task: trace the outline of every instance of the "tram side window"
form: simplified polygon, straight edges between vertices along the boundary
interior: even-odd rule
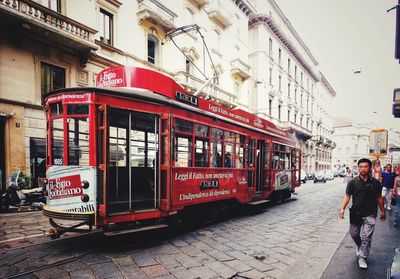
[[[273,144],[273,169],[279,169],[281,168],[280,163],[280,158],[279,145],[277,144]]]
[[[110,145],[109,150],[109,161],[112,166],[126,167],[126,153],[127,149],[126,136],[126,128],[123,128],[110,126],[109,129],[110,137],[109,141]]]
[[[265,148],[265,168],[270,168],[270,144],[268,143],[266,143]]]
[[[89,122],[88,118],[67,118],[68,126],[68,159],[69,165],[80,165],[85,166],[89,165]]]
[[[50,104],[50,115],[51,117],[58,116],[62,116],[63,114],[63,108],[62,103],[52,103],[54,104]]]
[[[222,167],[222,141],[212,140],[211,145],[211,156],[212,160],[211,163],[211,167]]]
[[[248,167],[253,167],[254,165],[255,146],[255,140],[249,140],[248,145],[247,143],[246,156],[246,160]]]
[[[209,138],[208,140],[209,132],[209,127],[204,125],[195,123],[194,125],[196,138],[195,143],[195,167],[208,167],[209,163],[208,153],[209,147]]]
[[[273,168],[276,169],[290,169],[291,163],[291,157],[290,148],[284,145],[277,144],[273,144]]]
[[[63,145],[64,136],[64,132],[63,123],[64,119],[60,118],[58,119],[53,119],[51,124],[52,130],[51,144],[52,148],[52,161],[53,165],[63,165],[64,149],[63,150],[64,144]]]
[[[235,167],[238,168],[243,168],[244,156],[245,137],[246,136],[240,135],[236,135],[236,139],[235,154]]]
[[[234,149],[234,144],[232,143],[225,142],[225,149],[224,166],[226,168],[230,168],[234,167],[234,162],[232,156]]]
[[[67,114],[70,115],[75,115],[80,114],[78,115],[85,114],[89,114],[89,106],[86,104],[76,104],[72,105],[68,105],[67,110]]]
[[[175,146],[175,158],[176,166],[181,167],[191,167],[192,165],[192,138],[190,137],[178,136],[176,137]]]
[[[208,167],[208,150],[209,146],[207,145],[209,144],[207,139],[196,139],[195,152],[195,167]]]
[[[189,121],[181,119],[175,119],[175,127],[176,131],[181,132],[192,133],[193,125],[193,123]]]
[[[294,169],[299,168],[298,165],[297,159],[296,156],[296,150],[295,148],[291,148],[291,168]]]

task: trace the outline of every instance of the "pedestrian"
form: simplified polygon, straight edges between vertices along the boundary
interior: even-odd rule
[[[233,163],[232,159],[231,154],[230,152],[226,152],[225,155],[225,167],[227,168],[231,168],[233,167]]]
[[[396,173],[392,171],[392,166],[391,164],[387,164],[384,171],[382,173],[382,195],[384,199],[385,204],[384,205],[385,209],[390,210],[391,210],[391,200],[393,193],[393,189],[394,181],[396,177]]]
[[[396,175],[397,175],[394,181],[393,188],[392,199],[398,199],[399,194],[399,190],[398,190],[400,187],[400,168],[395,168]]]
[[[368,267],[366,260],[370,252],[372,237],[374,231],[378,205],[380,209],[380,218],[382,222],[386,219],[386,215],[383,198],[381,195],[382,187],[379,181],[371,176],[371,172],[372,162],[366,158],[362,158],[358,162],[359,175],[348,182],[345,195],[339,212],[339,217],[343,219],[345,210],[352,196],[352,206],[349,211],[350,220],[349,233],[356,244],[356,254],[358,257],[358,264],[361,269],[365,269]]]
[[[382,178],[381,174],[382,174],[381,164],[379,159],[376,159],[373,161],[372,176],[378,180],[380,181],[378,182],[382,182]]]
[[[347,168],[346,175],[344,179],[344,182],[343,183],[347,184],[353,177],[353,173],[351,169],[349,168]]]

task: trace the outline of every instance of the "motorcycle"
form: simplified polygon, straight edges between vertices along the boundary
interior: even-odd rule
[[[31,210],[38,209],[42,209],[42,208],[46,201],[44,194],[44,187],[39,187],[31,189],[22,189],[27,186],[28,182],[23,175],[21,171],[14,171],[10,177],[7,182],[7,189],[1,192],[0,201],[0,212],[6,212],[10,206],[14,206],[18,208],[18,210],[22,210],[23,208]]]

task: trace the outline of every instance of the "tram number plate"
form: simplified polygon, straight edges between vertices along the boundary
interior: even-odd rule
[[[178,100],[182,102],[196,106],[198,106],[198,98],[192,95],[189,95],[182,92],[176,91],[176,96],[177,100]]]
[[[202,181],[200,184],[200,188],[201,190],[208,189],[214,189],[219,187],[219,181],[217,180],[213,180],[209,181]]]

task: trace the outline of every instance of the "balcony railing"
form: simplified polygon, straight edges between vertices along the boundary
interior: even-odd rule
[[[209,0],[190,0],[195,3],[200,7],[204,6],[204,5],[209,3]]]
[[[240,59],[235,59],[231,61],[231,73],[234,75],[240,76],[244,81],[250,77],[250,66]]]
[[[174,21],[177,16],[175,13],[159,1],[155,0],[138,0],[139,8],[137,14],[139,21],[147,20],[153,23],[162,27],[166,30],[170,30],[177,27],[175,26]]]
[[[65,36],[78,39],[80,43],[84,42],[92,48],[96,49],[97,48],[94,43],[94,35],[98,32],[91,28],[71,19],[37,3],[30,0],[0,0],[0,10],[10,15],[19,17],[21,20],[25,20],[28,24],[32,24]]]
[[[225,28],[229,27],[232,23],[231,16],[225,9],[220,0],[211,0],[211,2],[207,5],[206,10],[210,19],[212,19],[221,25]]]
[[[219,103],[228,107],[236,106],[237,102],[237,97],[230,93],[215,86],[209,86],[205,88],[200,92],[200,96],[207,96],[212,99]],[[200,79],[185,72],[181,71],[174,74],[174,80],[188,91],[193,93],[204,84],[205,81]]]

